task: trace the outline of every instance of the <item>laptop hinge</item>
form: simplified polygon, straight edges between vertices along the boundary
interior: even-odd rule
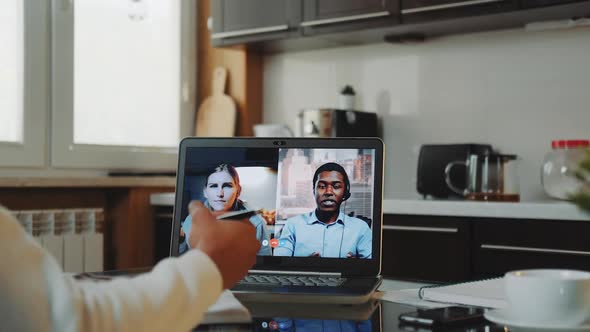
[[[337,272],[321,272],[299,271],[288,271],[266,270],[249,270],[250,275],[251,274],[264,274],[287,275],[294,275],[292,274],[301,275],[320,276],[335,277],[342,277],[342,274]]]

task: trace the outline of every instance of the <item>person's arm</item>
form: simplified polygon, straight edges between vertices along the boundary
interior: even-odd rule
[[[287,220],[284,226],[281,231],[281,234],[279,240],[279,246],[274,249],[273,256],[293,256],[295,245],[296,238],[295,237],[295,226],[293,220]]]
[[[268,233],[266,229],[266,221],[260,216],[256,215],[252,217],[251,216],[250,220],[256,227],[256,239],[262,243],[265,239],[267,241],[267,245],[261,245],[261,248],[258,253],[259,256],[271,256],[271,250],[269,244],[268,246],[269,237]]]
[[[133,278],[121,278],[103,282],[77,281],[64,274],[53,257],[37,244],[7,212],[0,208],[0,271],[0,326],[8,331],[187,331],[198,324],[207,308],[215,302],[222,290],[222,277],[215,263],[201,251],[193,250],[178,258],[172,258],[162,261],[149,273]]]
[[[363,225],[357,247],[358,258],[372,259],[372,230],[365,223]]]
[[[192,218],[190,214],[189,214],[181,224],[181,228],[185,235],[185,242],[188,249],[191,249],[190,244],[190,240],[189,236],[191,231],[192,222]]]

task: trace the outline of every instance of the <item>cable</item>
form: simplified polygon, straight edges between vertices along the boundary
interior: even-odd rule
[[[346,208],[347,200],[345,200],[344,203],[344,214],[343,223],[343,227],[341,235],[341,241],[339,251],[339,257],[337,258],[342,258],[342,250],[343,240],[345,228],[346,212]]]

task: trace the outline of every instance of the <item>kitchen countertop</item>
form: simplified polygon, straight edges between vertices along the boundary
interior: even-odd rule
[[[112,177],[107,176],[101,177],[82,177],[78,178],[64,177],[0,177],[0,188],[78,188],[82,187],[103,188],[130,187],[169,187],[174,188],[176,184],[176,179],[172,176],[155,176],[151,177],[131,176]]]
[[[411,199],[385,199],[383,202],[383,214],[390,214],[445,216],[472,217],[501,218],[532,219],[557,220],[571,220],[590,221],[590,215],[583,212],[574,205],[567,202],[530,202],[508,203],[479,202],[465,201],[446,201]],[[163,193],[161,194],[151,194],[150,201],[151,205],[168,206],[174,206],[174,193]]]
[[[536,219],[555,220],[571,220],[590,221],[590,214],[586,214],[579,209],[572,203],[558,201],[505,203],[487,202],[459,201],[426,200],[412,199],[386,199],[383,203],[383,210],[384,214],[426,215],[441,216],[477,217],[496,218]]]

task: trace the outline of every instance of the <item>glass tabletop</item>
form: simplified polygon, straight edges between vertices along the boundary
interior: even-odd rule
[[[512,331],[504,327],[483,320],[475,324],[461,325],[439,329],[406,324],[400,324],[398,318],[400,314],[415,311],[416,307],[383,301],[376,300],[365,304],[357,305],[305,304],[247,303],[243,303],[251,312],[253,319],[251,324],[227,325],[214,324],[200,326],[193,331],[258,331],[262,332],[305,331],[346,332],[350,331],[367,332],[412,331],[417,332],[438,331],[501,332]]]
[[[252,317],[252,322],[244,324],[218,324],[200,325],[192,331],[262,331],[266,332],[301,331],[323,331],[338,332],[342,331],[377,332],[392,332],[401,331],[424,332],[434,331],[457,332],[493,332],[538,331],[539,329],[510,328],[487,321],[483,318],[476,323],[456,325],[452,327],[436,328],[400,323],[399,316],[404,313],[414,312],[419,309],[414,306],[375,299],[364,304],[352,305],[287,303],[241,302],[248,309]],[[384,291],[410,289],[416,289],[428,284],[397,280],[384,279],[379,290]],[[114,276],[141,273],[147,269],[137,269],[139,270],[112,271],[93,273],[85,273],[73,276],[79,279],[110,279]],[[582,329],[572,328],[567,331],[590,331],[590,329]],[[553,329],[542,328],[544,332],[557,331]]]

